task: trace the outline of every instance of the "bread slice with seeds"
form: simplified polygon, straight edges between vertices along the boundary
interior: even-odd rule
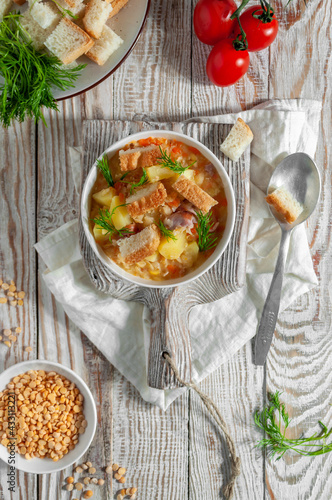
[[[172,186],[176,191],[193,204],[200,210],[204,213],[206,213],[215,205],[219,203],[202,189],[193,181],[187,178],[182,174]]]
[[[85,55],[102,67],[105,63],[109,58],[121,45],[123,41],[112,29],[105,25],[100,38],[96,40],[94,46]]]
[[[223,153],[233,161],[237,161],[252,141],[253,139],[253,134],[249,126],[239,117],[236,122],[231,129],[228,135],[222,144],[221,143],[220,149]]]
[[[87,33],[96,39],[98,39],[102,36],[103,29],[107,21],[112,8],[111,4],[108,3],[104,0],[90,0],[87,4],[85,11],[85,14],[83,18],[83,24],[85,29]]]
[[[157,182],[144,187],[139,190],[134,194],[130,196],[126,200],[127,208],[130,215],[134,218],[144,214],[163,205],[165,201],[167,196],[167,192],[162,182]]]
[[[160,230],[154,223],[136,234],[119,240],[118,243],[122,257],[127,264],[133,264],[139,262],[155,253],[159,246],[160,242]]]
[[[45,42],[45,46],[65,64],[69,64],[88,51],[93,46],[94,42],[91,37],[80,28],[67,18],[63,18],[55,29],[50,35]]]

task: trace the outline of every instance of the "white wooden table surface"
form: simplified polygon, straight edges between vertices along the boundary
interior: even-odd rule
[[[323,103],[319,144],[316,159],[322,173],[323,191],[318,209],[308,223],[307,232],[319,286],[293,303],[279,318],[276,334],[265,370],[252,365],[250,343],[201,384],[201,389],[213,397],[232,430],[242,462],[242,473],[235,487],[235,500],[290,500],[303,499],[328,500],[332,498],[332,454],[311,458],[289,455],[278,462],[272,462],[252,447],[258,436],[253,426],[253,411],[261,406],[267,390],[280,389],[292,417],[291,432],[293,436],[316,431],[319,418],[331,427],[332,345],[331,325],[332,313],[330,286],[332,257],[330,240],[331,220],[331,113],[332,79],[331,41],[332,0],[308,0],[306,8],[302,0],[294,0],[286,10],[280,0],[276,1],[276,12],[281,24],[277,41],[264,52],[252,55],[248,75],[234,87],[222,89],[210,85],[204,72],[208,48],[199,43],[193,33],[191,20],[195,2],[188,0],[153,0],[145,29],[132,54],[115,74],[96,88],[79,97],[60,103],[60,113],[45,112],[48,128],[28,121],[0,133],[1,236],[0,245],[1,279],[14,279],[27,294],[24,308],[0,307],[0,328],[21,325],[24,329],[18,341],[10,350],[0,344],[0,370],[25,359],[44,358],[69,366],[84,378],[93,391],[97,404],[100,425],[88,457],[97,467],[116,461],[128,469],[127,484],[138,486],[138,500],[215,500],[221,497],[221,488],[230,471],[225,446],[215,425],[202,411],[201,403],[194,394],[187,394],[177,400],[166,413],[144,402],[134,388],[104,358],[66,316],[44,285],[41,275],[44,269],[33,248],[34,243],[65,222],[77,217],[79,199],[69,164],[68,146],[79,145],[83,119],[132,119],[138,114],[144,114],[157,120],[179,120],[194,116],[216,114],[247,109],[267,99],[299,97],[321,99]],[[6,483],[7,465],[0,463],[0,500],[61,500],[78,497],[63,490],[64,479],[73,469],[42,477],[17,472],[17,493],[9,494]],[[118,487],[108,481],[103,488],[95,488],[95,500],[114,499]],[[34,346],[29,356],[22,348],[28,345]]]

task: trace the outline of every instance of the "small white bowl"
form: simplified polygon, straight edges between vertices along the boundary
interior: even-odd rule
[[[28,460],[18,453],[15,454],[15,464],[10,464],[17,469],[26,472],[40,474],[57,472],[77,462],[90,446],[96,430],[97,418],[96,406],[90,390],[84,381],[70,369],[58,363],[41,360],[32,360],[13,365],[0,375],[0,391],[3,391],[12,378],[29,370],[35,370],[54,371],[66,377],[75,384],[84,398],[84,416],[88,423],[85,433],[80,435],[77,446],[57,462],[49,458],[34,458]],[[0,444],[0,459],[8,464],[8,460],[9,454],[6,447]]]
[[[131,135],[115,143],[105,150],[99,158],[100,160],[106,153],[109,159],[120,149],[130,142],[136,140],[145,139],[151,137],[163,137],[167,139],[175,139],[180,141],[199,150],[214,166],[219,174],[222,180],[227,200],[227,220],[224,233],[214,252],[201,266],[182,277],[174,279],[161,281],[144,279],[133,275],[127,272],[115,263],[105,254],[100,246],[96,242],[90,230],[89,226],[91,199],[90,193],[97,177],[97,162],[94,163],[87,177],[83,187],[81,199],[81,215],[84,231],[91,248],[104,265],[117,275],[135,284],[152,288],[163,288],[177,286],[191,281],[197,278],[213,266],[223,253],[230,239],[234,227],[235,217],[235,203],[234,192],[228,176],[223,166],[216,156],[206,147],[198,141],[190,137],[180,133],[163,130],[150,130]]]

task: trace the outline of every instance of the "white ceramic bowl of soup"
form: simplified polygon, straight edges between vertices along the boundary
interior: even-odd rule
[[[80,434],[78,442],[73,449],[56,462],[49,458],[33,458],[29,460],[18,453],[15,453],[15,462],[9,462],[10,456],[8,450],[4,445],[0,445],[0,459],[16,468],[25,472],[39,474],[56,472],[66,468],[79,460],[88,449],[93,439],[96,430],[97,422],[97,416],[96,405],[90,390],[82,378],[77,375],[74,371],[58,363],[52,362],[45,360],[33,360],[22,362],[11,366],[0,374],[0,391],[3,391],[7,385],[13,378],[30,370],[43,370],[46,372],[55,372],[65,377],[76,385],[84,399],[83,406],[84,417],[87,422],[87,426],[84,433]]]
[[[138,285],[154,288],[163,288],[177,286],[187,283],[199,277],[214,265],[224,252],[229,242],[233,231],[236,213],[234,192],[227,173],[219,159],[206,147],[198,141],[186,135],[175,132],[163,130],[150,130],[131,135],[115,143],[105,150],[98,159],[102,159],[104,155],[107,155],[108,159],[130,142],[153,137],[180,141],[187,145],[198,149],[207,160],[214,166],[222,181],[227,201],[227,218],[224,232],[213,253],[204,263],[184,276],[178,278],[163,280],[144,279],[128,272],[119,266],[105,254],[103,250],[95,240],[90,228],[91,192],[96,181],[98,172],[97,161],[93,164],[84,184],[81,199],[81,217],[84,230],[86,236],[89,244],[96,255],[100,259],[104,265],[121,278]]]

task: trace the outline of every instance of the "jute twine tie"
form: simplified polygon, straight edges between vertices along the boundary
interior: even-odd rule
[[[231,464],[231,476],[229,481],[223,489],[223,493],[226,499],[229,500],[233,497],[236,478],[241,474],[241,462],[240,458],[236,456],[236,451],[234,443],[220,412],[210,397],[201,391],[197,385],[192,382],[187,383],[181,379],[179,372],[174,362],[168,353],[164,352],[163,356],[172,369],[176,378],[181,385],[193,389],[200,397],[209,412],[214,418],[221,429],[223,431],[230,454]]]

